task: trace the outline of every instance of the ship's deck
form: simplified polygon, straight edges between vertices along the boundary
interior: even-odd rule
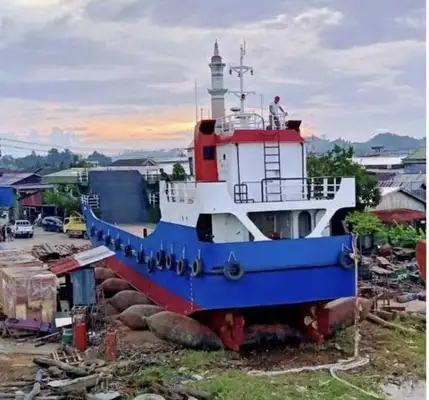
[[[118,224],[117,226],[121,229],[128,232],[140,237],[143,237],[143,229],[147,227],[148,236],[155,228],[156,224],[146,223],[148,224]]]

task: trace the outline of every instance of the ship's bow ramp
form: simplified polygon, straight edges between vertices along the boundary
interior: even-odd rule
[[[98,194],[100,203],[99,206],[100,218],[107,222],[115,224],[131,224],[148,222],[149,217],[147,195],[144,186],[141,174],[137,171],[90,171],[88,176],[90,189],[93,194]]]

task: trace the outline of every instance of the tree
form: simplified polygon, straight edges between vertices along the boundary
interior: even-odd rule
[[[80,209],[80,201],[72,187],[70,191],[69,188],[64,185],[56,189],[44,192],[44,204],[54,205],[58,207],[64,211],[64,214],[69,214],[74,211],[79,213]]]
[[[323,156],[318,157],[313,155],[308,156],[307,161],[308,177],[355,177],[356,183],[356,207],[361,210],[367,207],[375,207],[380,203],[381,199],[380,191],[376,180],[372,178],[362,166],[357,164],[352,161],[353,152],[353,148],[344,149],[336,145],[334,149]]]
[[[175,163],[173,167],[172,178],[173,181],[184,181],[187,179],[187,175],[185,170],[183,166],[179,163]]]

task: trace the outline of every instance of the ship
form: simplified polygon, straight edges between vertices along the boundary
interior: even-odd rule
[[[338,210],[355,206],[355,179],[351,177],[308,177],[306,161],[307,155],[306,142],[301,133],[301,120],[291,120],[279,115],[275,124],[259,114],[245,110],[244,75],[251,69],[243,64],[245,52],[243,45],[240,49],[240,63],[234,67],[240,79],[240,107],[234,108],[230,115],[198,120],[194,130],[192,154],[189,159],[193,177],[181,182],[163,180],[159,181],[159,205],[162,218],[153,230],[131,231],[97,217],[88,195],[82,205],[89,238],[94,247],[105,245],[115,253],[106,260],[107,266],[158,305],[168,310],[198,319],[216,332],[227,348],[238,351],[244,340],[246,327],[255,324],[274,327],[281,323],[291,324],[310,340],[320,342],[330,334],[324,305],[333,300],[356,295],[355,269],[352,260],[352,239],[350,235],[331,236],[331,220]]]

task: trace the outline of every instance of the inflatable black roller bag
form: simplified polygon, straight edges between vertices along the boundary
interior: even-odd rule
[[[120,312],[125,310],[134,305],[150,305],[151,301],[147,297],[141,293],[137,291],[131,290],[124,290],[114,295],[109,301],[109,305],[110,304],[116,309]]]
[[[169,311],[164,311],[146,318],[146,321],[149,328],[157,337],[190,348],[198,348],[214,350],[222,349],[223,345],[221,341],[217,335],[207,327],[199,322],[189,317]]]
[[[124,325],[133,330],[140,330],[147,329],[147,325],[146,318],[163,311],[163,308],[153,305],[148,305],[138,304],[129,307],[119,315],[117,319],[123,323]]]

